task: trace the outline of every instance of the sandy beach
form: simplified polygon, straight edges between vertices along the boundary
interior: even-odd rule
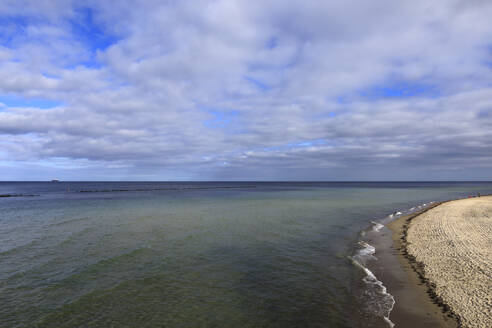
[[[421,214],[399,222],[401,227],[400,231],[399,246],[403,256],[409,261],[419,280],[425,285],[427,292],[434,302],[438,304],[447,315],[455,318],[460,326],[467,327],[492,327],[492,196],[487,196],[446,202],[428,210]]]

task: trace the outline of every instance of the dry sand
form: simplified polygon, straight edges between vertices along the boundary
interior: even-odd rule
[[[451,201],[441,204],[409,220],[405,236],[405,247],[408,259],[414,262],[414,268],[429,287],[429,294],[449,313],[455,316],[463,327],[492,327],[492,196]]]

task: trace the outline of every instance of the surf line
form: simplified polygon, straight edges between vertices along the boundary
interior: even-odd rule
[[[382,318],[391,328],[396,325],[389,319],[389,317],[395,303],[395,298],[387,290],[382,281],[380,281],[370,269],[366,267],[366,263],[371,260],[378,260],[374,255],[376,251],[375,247],[365,241],[359,240],[358,245],[359,247],[353,256],[349,257],[353,264],[364,272],[365,276],[362,280],[368,289],[367,291],[370,293],[371,301],[375,301],[379,306],[370,310],[377,316]],[[372,221],[372,226],[366,231],[377,233],[384,225],[378,222]],[[361,237],[365,236],[365,231],[361,231]]]

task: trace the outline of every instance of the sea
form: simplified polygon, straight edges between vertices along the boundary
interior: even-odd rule
[[[376,260],[377,250],[363,239],[366,231],[377,231],[387,222],[438,201],[492,193],[492,182],[60,182],[0,182],[0,327],[334,327],[392,327],[391,312],[395,301],[385,284],[366,265],[367,260]]]

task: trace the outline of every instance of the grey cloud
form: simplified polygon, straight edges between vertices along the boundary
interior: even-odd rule
[[[389,170],[397,177],[431,178],[440,169],[465,177],[473,167],[483,179],[483,169],[492,168],[491,120],[492,78],[490,45],[492,41],[489,19],[492,7],[482,2],[411,2],[378,1],[365,4],[351,2],[340,5],[310,1],[301,3],[229,1],[159,2],[87,2],[93,9],[95,21],[109,34],[116,36],[115,43],[103,50],[91,50],[67,27],[77,14],[76,3],[60,1],[23,4],[29,9],[23,12],[17,3],[0,6],[0,15],[24,15],[32,21],[22,34],[13,35],[13,46],[0,48],[0,94],[59,100],[63,105],[53,109],[17,108],[0,108],[1,155],[10,161],[54,161],[60,158],[73,163],[84,161],[102,169],[113,165],[116,177],[131,174],[165,179],[172,178],[167,172],[193,178],[283,178],[327,179],[339,177],[354,178],[367,171],[368,178],[383,177]],[[390,87],[395,81],[431,86],[439,92],[431,97],[425,94],[412,97],[374,98],[365,96],[362,91],[375,87]],[[86,61],[95,59],[98,65],[84,66]],[[309,145],[305,142],[323,140]]]

